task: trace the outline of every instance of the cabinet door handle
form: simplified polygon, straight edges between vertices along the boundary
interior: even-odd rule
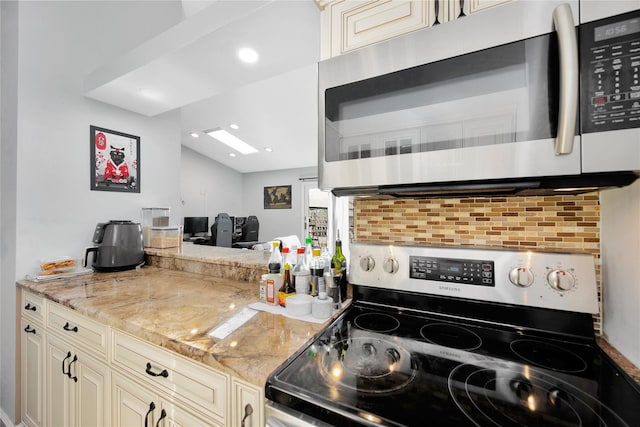
[[[36,330],[35,328],[31,328],[30,325],[27,325],[24,329],[25,332],[27,333],[31,333],[36,334]]]
[[[161,422],[165,417],[166,419],[167,414],[165,410],[166,409],[162,409],[161,414],[155,425],[155,427],[159,427]]]
[[[145,427],[148,427],[148,420],[149,416],[155,409],[155,403],[153,402],[151,402],[149,406],[149,409],[145,416]]]
[[[151,365],[148,361],[146,365],[146,370],[145,370],[148,375],[155,377],[160,376],[166,378],[168,377],[168,371],[165,369],[163,369],[160,373],[156,373],[151,370]]]
[[[33,306],[29,303],[27,303],[24,308],[26,309],[24,310],[36,311],[36,306]]]
[[[70,327],[72,326],[68,323],[70,322],[66,322],[64,326],[63,327],[64,330],[73,332],[77,333],[78,331],[78,327],[76,326]]]
[[[246,404],[244,410],[244,415],[241,421],[241,427],[245,427],[245,421],[248,417],[252,415],[253,411],[253,409],[251,405],[250,404]]]
[[[66,354],[68,355],[63,359],[62,364],[62,373],[69,376],[70,375],[69,373],[65,371],[65,364],[66,360],[70,358],[72,355],[70,351]]]
[[[77,361],[77,355],[74,355],[73,359],[71,361],[68,366],[68,377],[74,381],[75,382],[79,381],[78,380],[77,376],[74,375],[73,377],[71,374],[71,365]]]

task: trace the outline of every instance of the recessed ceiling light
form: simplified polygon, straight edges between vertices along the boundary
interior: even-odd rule
[[[190,136],[194,138],[199,138],[199,134],[197,132],[193,132],[189,134],[191,135]]]
[[[249,154],[253,153],[258,152],[258,150],[235,136],[226,131],[219,128],[215,128],[215,129],[204,131],[204,133],[234,149],[242,154]]]
[[[254,63],[258,61],[259,57],[258,53],[253,49],[249,48],[242,48],[237,51],[238,58],[242,61],[246,63]]]
[[[273,151],[272,148],[268,147],[266,147],[263,149],[267,152],[271,152]]]
[[[232,157],[236,157],[236,154],[232,152],[228,154],[230,155],[228,156]]]
[[[237,124],[233,123],[229,125],[230,128],[235,130],[239,129],[239,126]]]

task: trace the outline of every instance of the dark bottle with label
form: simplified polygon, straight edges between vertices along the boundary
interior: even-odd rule
[[[270,257],[268,261],[268,267],[269,273],[281,273],[283,264],[283,261],[281,253],[279,249],[279,244],[276,240],[272,244],[272,251]]]
[[[334,274],[339,283],[341,301],[335,301],[340,303],[346,299],[347,285],[348,282],[347,277],[347,261],[345,257],[342,252],[342,243],[340,239],[339,229],[337,232],[337,238],[335,244],[335,252],[332,258],[332,267],[334,270]]]
[[[286,299],[291,296],[295,294],[295,289],[291,282],[290,266],[287,262],[284,267],[284,276],[283,283],[278,292],[278,302],[280,306],[285,307],[286,305]]]

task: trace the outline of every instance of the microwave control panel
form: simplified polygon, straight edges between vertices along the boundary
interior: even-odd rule
[[[582,94],[582,132],[587,133],[640,127],[640,10],[580,25]]]

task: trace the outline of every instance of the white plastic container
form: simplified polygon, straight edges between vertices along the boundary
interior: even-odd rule
[[[312,314],[314,318],[324,319],[328,318],[332,315],[334,306],[332,299],[326,297],[326,292],[325,294],[317,297],[313,297],[312,308]]]
[[[301,316],[310,314],[312,310],[312,302],[314,298],[307,294],[297,294],[290,297],[286,299],[286,310],[287,314],[294,316]]]

